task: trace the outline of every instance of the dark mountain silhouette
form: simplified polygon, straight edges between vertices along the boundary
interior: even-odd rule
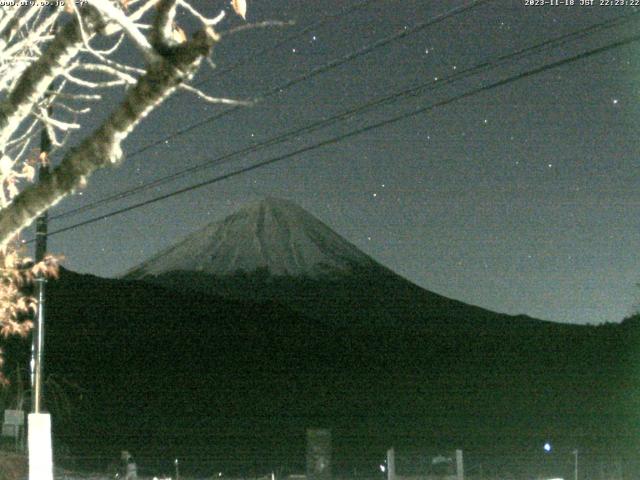
[[[125,447],[144,459],[183,457],[195,468],[246,471],[304,464],[304,428],[324,425],[333,431],[336,469],[377,468],[379,457],[390,445],[419,447],[425,445],[496,454],[538,452],[544,439],[553,439],[557,448],[599,451],[631,452],[638,447],[638,344],[640,328],[636,318],[615,325],[591,326],[567,325],[499,314],[452,300],[421,289],[372,260],[300,208],[281,200],[269,199],[207,228],[133,270],[125,279],[111,280],[63,271],[60,279],[49,284],[46,370],[78,383],[85,391],[73,397],[74,415],[56,419],[54,429],[61,442],[84,454],[115,454]]]

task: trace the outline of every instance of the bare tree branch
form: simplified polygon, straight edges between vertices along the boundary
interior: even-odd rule
[[[82,44],[82,27],[78,21],[69,21],[58,33],[48,48],[39,59],[25,70],[7,99],[0,104],[0,145],[4,145],[44,94],[54,78],[63,73],[65,67],[79,51]],[[87,8],[85,31],[94,33],[105,26],[101,17],[94,8]]]
[[[86,0],[93,6],[104,14],[108,18],[117,23],[122,29],[131,39],[136,46],[142,53],[147,62],[152,62],[157,60],[157,56],[148,40],[137,27],[133,21],[125,15],[123,11],[115,7],[112,3],[101,0]]]
[[[158,105],[183,82],[189,79],[195,72],[203,57],[207,56],[217,38],[202,30],[190,42],[174,47],[171,51],[164,54],[161,61],[149,67],[148,71],[128,93],[123,102],[110,116],[98,130],[65,156],[60,164],[44,182],[26,188],[5,208],[0,211],[0,245],[4,245],[23,228],[30,224],[38,215],[76,189],[82,186],[88,176],[97,169],[119,162],[122,158],[121,143],[128,135],[139,121]]]

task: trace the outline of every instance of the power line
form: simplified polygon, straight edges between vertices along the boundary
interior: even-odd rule
[[[423,30],[431,26],[494,0],[474,0],[467,5],[455,8],[428,21],[422,22],[412,27],[404,29],[350,53],[342,57],[315,68],[278,86],[271,88],[258,97],[255,102],[260,102],[274,95],[281,93],[298,84],[370,53],[391,43]],[[131,158],[165,142],[190,132],[200,127],[215,121],[237,111],[243,107],[235,106],[216,114],[212,115],[152,142],[128,154],[126,158]]]
[[[386,45],[438,23],[493,0],[475,0],[469,4],[455,8],[430,20],[416,25],[379,40],[362,48],[314,69],[283,84],[269,90],[259,98],[263,100],[311,78],[371,52]],[[210,116],[150,143],[128,154],[127,159],[134,157],[156,146],[183,135],[234,112],[238,111],[242,107],[236,106],[221,112]],[[116,200],[120,198],[119,194],[108,197],[107,201]],[[72,211],[62,213],[50,219],[61,218]]]
[[[278,144],[303,134],[312,132],[326,127],[357,114],[361,114],[379,106],[393,102],[409,96],[422,95],[427,91],[431,91],[435,88],[439,88],[489,69],[493,69],[499,66],[565,43],[570,40],[576,40],[603,29],[620,26],[636,18],[640,12],[619,17],[580,29],[540,43],[532,46],[526,47],[511,53],[502,55],[438,80],[432,80],[410,88],[365,103],[332,116],[312,123],[308,125],[287,131],[259,143],[239,149],[212,160],[181,170],[139,186],[126,190],[88,204],[51,217],[51,219],[58,219],[73,216],[96,208],[114,201],[123,199],[157,186],[165,184],[198,171],[225,163],[237,156],[256,152],[264,148]]]
[[[435,103],[352,131],[276,157],[213,178],[208,180],[119,209],[106,214],[102,215],[50,232],[49,235],[53,235],[74,229],[158,202],[162,200],[207,186],[293,157],[305,153],[366,133],[373,130],[393,124],[406,119],[455,102],[555,68],[559,67],[633,43],[640,41],[640,35],[635,35],[609,44],[604,46],[592,49],[561,60],[522,72],[492,83]],[[23,243],[32,243],[33,239]]]

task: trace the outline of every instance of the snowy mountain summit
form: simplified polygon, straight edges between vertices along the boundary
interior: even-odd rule
[[[127,278],[141,278],[147,276],[156,276],[172,272],[199,272],[216,275],[231,275],[242,272],[268,271],[271,275],[288,276],[318,277],[327,274],[348,273],[357,268],[380,267],[377,263],[305,210],[292,202],[278,198],[268,197],[258,202],[250,204],[221,221],[215,222],[192,234],[179,243],[159,253],[126,274]]]

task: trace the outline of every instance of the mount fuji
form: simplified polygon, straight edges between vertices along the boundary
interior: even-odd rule
[[[127,276],[131,278],[140,278],[148,275],[155,276],[177,271],[190,271],[216,275],[232,275],[241,272],[255,272],[262,269],[272,275],[317,278],[325,275],[348,274],[359,268],[374,268],[379,266],[376,262],[340,236],[312,215],[292,202],[274,197],[268,197],[249,205],[221,221],[212,223],[191,235],[181,242],[161,252],[131,271]]]
[[[243,208],[222,220],[208,225],[129,271],[123,278],[141,280],[181,290],[192,290],[236,299],[256,301],[275,301],[331,325],[353,328],[386,327],[432,329],[447,324],[447,328],[466,328],[472,325],[479,326],[487,322],[493,326],[542,323],[527,317],[503,315],[447,298],[421,288],[396,274],[361,251],[307,211],[292,202],[278,198],[268,197]]]

